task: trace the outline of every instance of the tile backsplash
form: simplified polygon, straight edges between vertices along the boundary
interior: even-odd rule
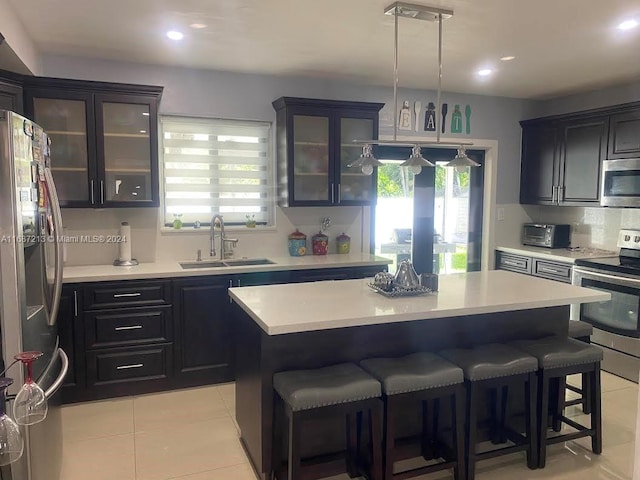
[[[174,231],[160,228],[161,209],[145,208],[126,209],[62,209],[64,232],[70,237],[84,235],[116,235],[121,222],[126,221],[131,225],[132,256],[142,262],[186,260],[195,259],[197,250],[201,249],[203,258],[209,256],[209,229],[204,227],[198,232],[184,230]],[[227,237],[239,239],[235,252],[236,257],[288,256],[287,236],[297,228],[307,235],[310,249],[312,236],[319,231],[322,217],[331,217],[331,226],[326,233],[329,237],[330,253],[336,253],[335,238],[343,232],[351,236],[351,252],[369,251],[369,207],[299,207],[299,208],[276,208],[276,226],[265,230],[242,227],[230,227],[226,229]],[[82,242],[65,244],[65,265],[86,265],[111,264],[118,255],[118,245],[111,243],[97,243]]]

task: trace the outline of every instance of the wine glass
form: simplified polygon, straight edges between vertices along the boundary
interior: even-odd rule
[[[27,377],[24,384],[16,396],[14,401],[13,410],[15,421],[20,425],[32,425],[43,421],[46,417],[48,409],[47,399],[44,392],[41,387],[34,382],[32,376],[32,363],[44,353],[32,351],[28,352],[22,352],[14,356],[14,359],[20,361],[27,366]]]
[[[22,456],[24,446],[23,439],[18,426],[5,412],[5,391],[13,382],[11,378],[0,377],[0,466],[4,466],[16,461]]]

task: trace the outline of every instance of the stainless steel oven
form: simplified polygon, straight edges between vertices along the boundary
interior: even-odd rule
[[[603,161],[603,173],[601,183],[601,205],[605,206],[624,207],[640,207],[640,158],[635,159],[609,160]]]
[[[613,273],[593,266],[574,266],[573,271],[572,284],[603,291],[611,294],[611,300],[604,302],[576,305],[572,306],[572,318],[588,322],[594,326],[594,332],[592,336],[592,342],[602,347],[605,352],[602,369],[636,382],[640,371],[640,276],[632,274],[617,272]]]

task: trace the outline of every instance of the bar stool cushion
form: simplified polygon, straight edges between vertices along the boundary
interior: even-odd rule
[[[537,358],[539,363],[539,367],[545,369],[566,367],[583,364],[598,362],[602,360],[603,356],[603,351],[598,347],[570,338],[565,338],[557,336],[553,336],[535,340],[514,341],[509,344]]]
[[[459,384],[463,382],[463,371],[455,365],[432,353],[421,352],[398,358],[375,358],[365,360],[359,363],[363,368],[380,381],[384,392],[388,395],[400,394]]]
[[[535,358],[519,350],[504,344],[485,344],[472,349],[452,349],[439,352],[441,356],[459,366],[463,369],[465,378],[471,381],[478,381],[527,373],[537,371],[538,363]]]
[[[379,397],[381,396],[381,384],[361,368],[351,363],[345,363],[317,369],[289,371],[276,373],[273,378],[274,388],[285,402],[295,411],[305,410],[327,406]]]
[[[568,336],[571,338],[575,338],[590,337],[593,332],[593,326],[586,322],[576,320],[574,321],[570,321],[569,324]]]

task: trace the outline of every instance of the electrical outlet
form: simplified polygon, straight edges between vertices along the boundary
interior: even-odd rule
[[[498,207],[497,210],[497,220],[500,221],[504,221],[505,219],[505,211],[504,207]]]

